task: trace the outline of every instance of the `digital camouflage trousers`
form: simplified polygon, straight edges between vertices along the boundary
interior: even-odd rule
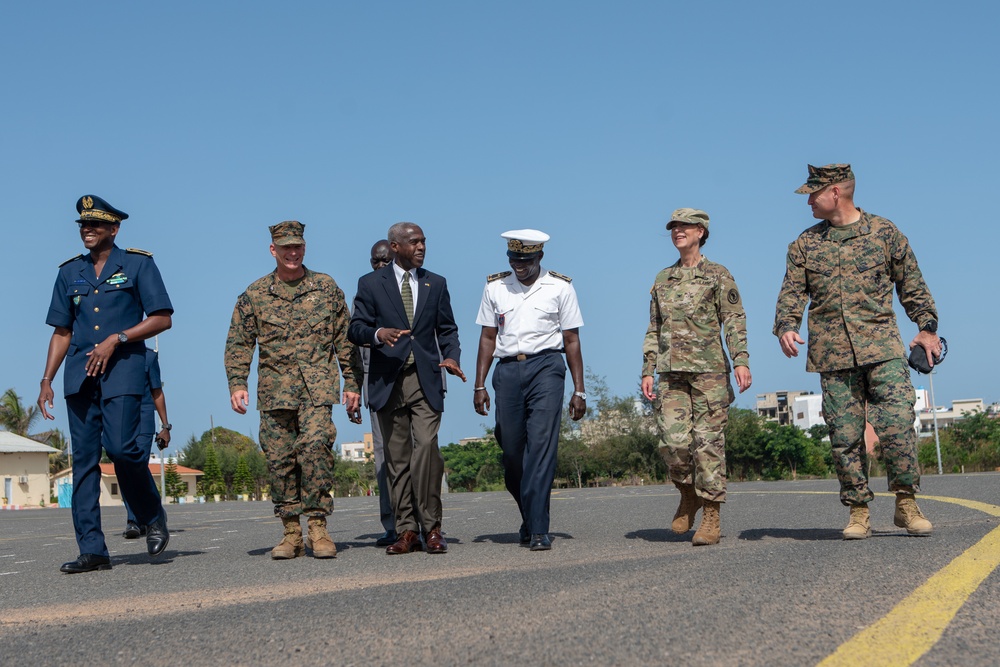
[[[659,375],[655,407],[661,454],[667,464],[671,481],[684,484],[693,484],[698,495],[705,500],[725,502],[727,477],[726,473],[724,432],[728,419],[728,409],[734,397],[727,373],[668,372]]]
[[[868,468],[868,453],[865,441],[866,420],[871,423],[879,442],[882,460],[887,472],[889,491],[897,493],[918,493],[920,478],[917,457],[914,404],[915,394],[906,363],[900,358],[844,370],[821,373],[822,403],[823,416],[829,428],[832,452],[841,489],[840,498],[844,505],[867,504],[875,496],[869,487]]]
[[[335,455],[332,450],[337,431],[332,421],[332,409],[330,405],[320,406],[303,405],[296,409],[280,409],[261,412],[260,442],[268,463],[272,499],[276,516],[283,517],[299,516],[324,517],[333,512],[333,499],[331,495],[334,479]]]

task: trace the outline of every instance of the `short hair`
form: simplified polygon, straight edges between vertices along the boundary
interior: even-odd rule
[[[406,229],[419,226],[412,222],[408,222],[404,221],[393,224],[389,229],[387,233],[387,240],[391,243],[401,243]]]
[[[845,182],[835,184],[840,190],[844,197],[851,199],[853,202],[853,197],[855,192],[855,188],[856,180],[843,181]]]

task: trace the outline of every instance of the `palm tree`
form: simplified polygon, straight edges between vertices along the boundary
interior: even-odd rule
[[[31,429],[38,423],[42,416],[38,407],[33,405],[26,408],[13,388],[8,388],[0,398],[0,427],[14,434],[30,438],[39,442],[47,443],[57,431],[50,430],[35,434],[30,434]]]
[[[49,454],[49,473],[53,475],[69,467],[69,443],[62,431],[58,429],[54,429],[45,444],[60,450],[59,453],[53,453]]]

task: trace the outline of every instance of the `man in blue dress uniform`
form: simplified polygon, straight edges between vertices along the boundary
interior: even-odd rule
[[[551,549],[549,501],[557,460],[557,450],[567,363],[572,377],[574,392],[568,404],[572,420],[580,420],[586,412],[583,363],[579,334],[583,322],[571,278],[540,267],[544,243],[550,239],[544,232],[526,229],[506,232],[500,236],[508,241],[507,257],[512,270],[489,275],[476,322],[482,326],[476,366],[474,408],[481,416],[488,413],[491,401],[484,382],[495,357],[498,361],[492,381],[496,397],[496,438],[502,450],[506,486],[518,505],[522,518],[519,534],[521,544],[530,546],[532,552]]]
[[[173,308],[151,253],[135,249],[122,250],[114,243],[121,224],[129,216],[95,195],[86,195],[77,202],[81,240],[88,251],[61,264],[46,320],[53,328],[37,403],[45,419],[52,419],[54,393],[51,384],[65,358],[64,388],[72,446],[74,487],[72,505],[73,520],[80,556],[60,568],[65,573],[79,573],[112,568],[102,529],[99,502],[101,449],[105,450],[114,464],[119,486],[139,524],[146,526],[147,552],[159,556],[169,541],[166,516],[147,464],[147,455],[137,443],[140,431],[140,408],[146,384],[144,340],[170,328]]]

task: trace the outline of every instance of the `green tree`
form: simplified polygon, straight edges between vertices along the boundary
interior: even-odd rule
[[[949,429],[954,445],[964,453],[966,464],[979,471],[992,470],[1000,465],[1000,420],[996,419],[983,411],[971,414],[966,413],[962,419],[955,422]]]
[[[178,472],[176,460],[172,458],[167,460],[165,467],[165,495],[174,499],[174,502],[179,502],[179,498],[187,495],[188,488]]]
[[[441,449],[450,489],[454,491],[471,491],[494,490],[503,483],[502,451],[489,429],[483,439],[469,442],[463,445],[451,444]]]
[[[25,407],[20,397],[13,388],[8,388],[0,398],[0,427],[12,433],[35,440],[39,442],[45,443],[55,434],[52,430],[31,434],[32,429],[37,425],[42,417],[40,410],[34,405]]]
[[[204,432],[199,439],[192,435],[183,449],[179,452],[179,461],[182,465],[205,472],[206,451],[210,445],[215,449],[224,487],[231,488],[234,482],[237,467],[241,458],[245,460],[253,481],[250,492],[259,495],[267,487],[268,475],[266,459],[258,446],[250,437],[220,426]],[[217,493],[227,493],[223,490]]]
[[[763,431],[764,419],[753,410],[730,407],[725,433],[727,467],[731,476],[739,480],[758,479],[762,477],[766,453],[760,436]]]
[[[252,476],[245,456],[239,458],[234,475],[232,487],[232,492],[237,495],[251,495],[254,491],[254,481]]]
[[[792,425],[780,425],[769,421],[764,426],[761,436],[764,450],[768,456],[772,475],[776,478],[780,478],[786,470],[793,479],[797,479],[798,467],[807,462],[809,453],[811,449],[811,440],[805,432]]]
[[[205,496],[208,501],[214,500],[214,495],[222,495],[226,493],[226,487],[216,451],[213,444],[210,441],[204,451],[205,456],[202,470],[203,476],[199,483],[200,488],[199,493]]]
[[[54,429],[45,444],[59,450],[59,453],[49,453],[49,472],[53,475],[69,467],[69,443],[66,438],[64,433],[58,429]]]

